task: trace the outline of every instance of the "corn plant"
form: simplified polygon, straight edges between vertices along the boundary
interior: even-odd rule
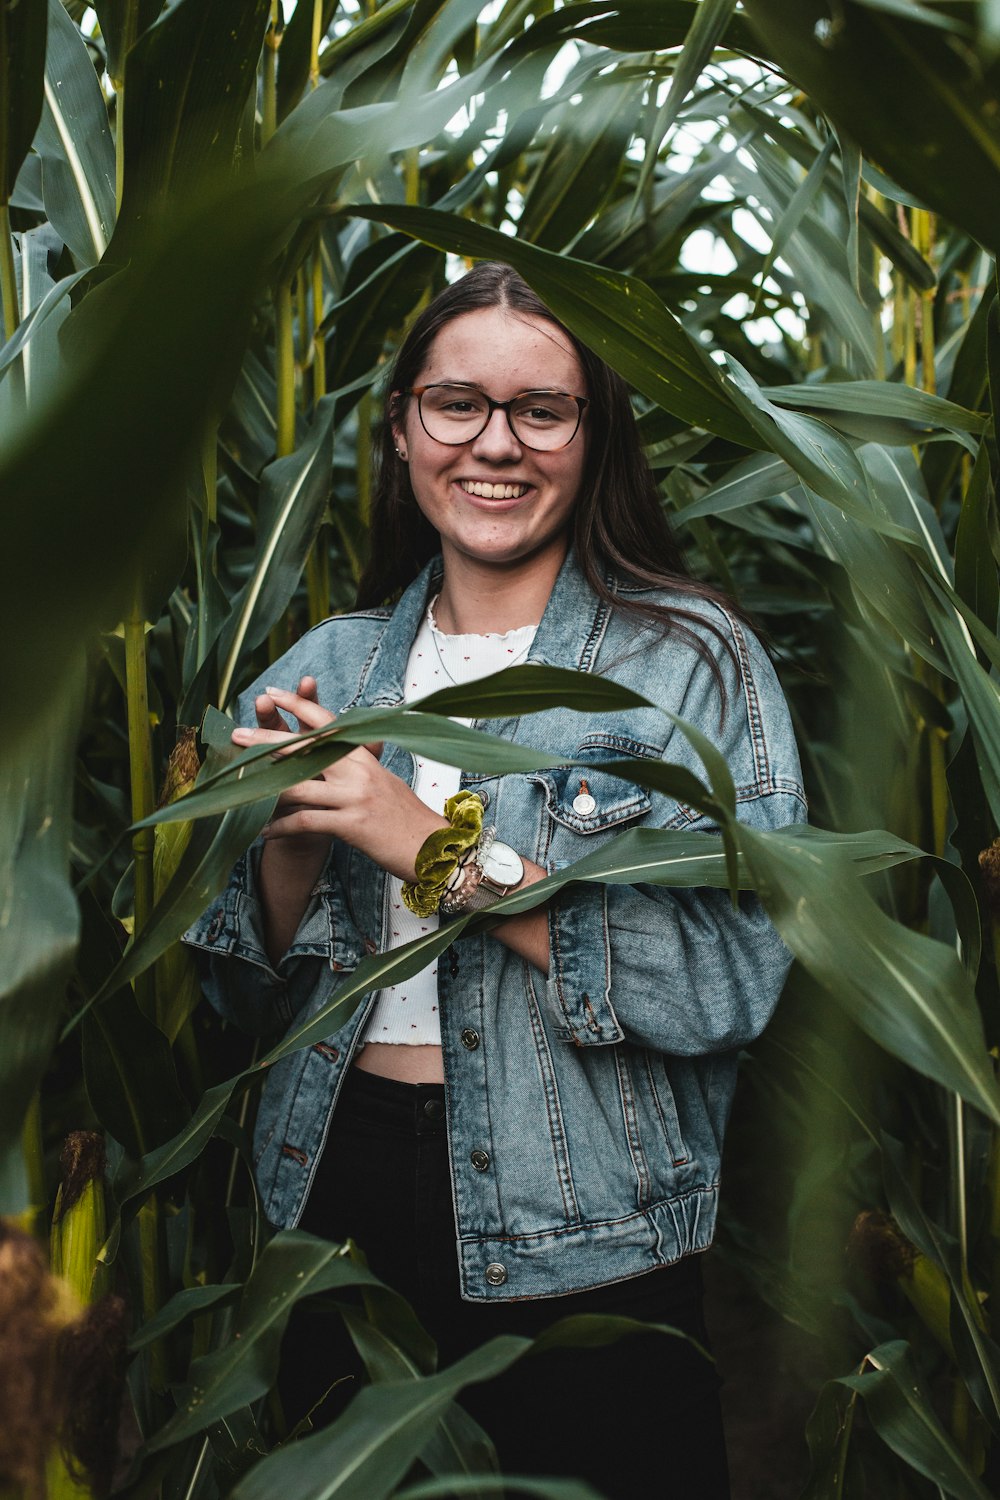
[[[1000,742],[995,403],[1000,87],[997,6],[928,0],[507,0],[485,12],[463,0],[201,4],[200,0],[0,3],[0,470],[8,546],[0,650],[7,719],[0,805],[5,958],[0,996],[0,1211],[47,1237],[83,1301],[116,1286],[132,1310],[129,1439],[115,1485],[134,1496],[497,1494],[491,1444],[455,1403],[466,1383],[490,1378],[526,1354],[527,1340],[498,1340],[445,1370],[404,1302],[370,1276],[356,1250],[269,1228],[247,1163],[254,1095],[267,1065],[336,1031],[365,993],[433,956],[441,937],[365,961],[270,1050],[255,1052],[207,1013],[179,934],[210,901],[288,783],[373,737],[513,771],[541,761],[448,723],[450,712],[492,719],[564,702],[596,713],[617,703],[614,685],[533,667],[433,699],[420,712],[344,715],[293,768],[230,750],[224,711],[240,689],[304,627],[350,605],[368,545],[370,437],[385,358],[456,257],[509,259],[572,330],[628,378],[661,492],[699,573],[728,588],[765,628],[796,716],[815,825],[763,836],[738,824],[728,771],[705,743],[700,801],[722,838],[639,830],[507,903],[524,910],[571,880],[628,880],[755,888],[797,960],[777,1021],[747,1061],[744,1100],[755,1149],[732,1142],[723,1247],[762,1298],[818,1342],[825,1372],[808,1429],[807,1497],[989,1495],[1000,1434],[1000,1094],[995,1073],[1000,903]],[[359,1333],[371,1380],[332,1428],[286,1434],[272,1398],[282,1332],[299,1296],[360,1294],[388,1361]],[[51,1165],[66,1134],[99,1133],[107,1154],[107,1201],[93,1180],[69,1221]],[[675,768],[627,763],[622,774],[671,792]],[[585,1485],[526,1480],[525,1493],[581,1498]],[[107,1451],[87,1482],[107,1488]],[[81,1478],[49,1468],[50,1491]]]

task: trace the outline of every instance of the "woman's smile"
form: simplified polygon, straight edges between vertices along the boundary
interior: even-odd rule
[[[532,487],[529,483],[519,481],[467,479],[462,478],[455,482],[466,496],[476,499],[484,499],[491,502],[519,500],[529,493]]]

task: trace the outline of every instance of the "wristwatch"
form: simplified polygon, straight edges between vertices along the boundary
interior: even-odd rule
[[[462,869],[459,882],[441,903],[441,909],[448,915],[486,909],[519,885],[524,876],[524,865],[522,859],[514,849],[498,840],[495,827],[483,828],[477,848]]]

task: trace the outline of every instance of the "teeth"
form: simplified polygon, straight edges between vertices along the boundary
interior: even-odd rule
[[[462,487],[469,493],[481,498],[496,499],[509,499],[518,498],[526,492],[528,487],[526,484],[494,484],[479,482],[462,482]]]

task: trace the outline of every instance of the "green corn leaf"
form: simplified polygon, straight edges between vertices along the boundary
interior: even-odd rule
[[[78,939],[79,915],[69,879],[73,756],[83,709],[83,665],[78,654],[72,664],[72,674],[59,694],[46,694],[36,703],[19,743],[7,743],[0,767],[0,928],[4,937],[4,961],[0,984],[0,1214],[17,1214],[29,1206],[29,1191],[21,1155],[21,1132],[26,1113],[49,1060]]]
[[[270,7],[269,0],[248,0],[237,9],[181,0],[138,38],[128,57],[128,82],[124,120],[124,169],[119,256],[127,255],[136,229],[173,211],[171,206],[200,193],[213,183],[226,183],[242,175],[252,157],[252,142],[244,137],[247,101],[252,89]]]
[[[136,42],[157,18],[162,8],[159,0],[94,0],[94,7],[100,26],[101,35],[107,50],[107,67],[110,78],[118,83],[124,79],[127,56]]]
[[[77,27],[70,19],[60,0],[48,0],[49,29],[45,73],[45,102],[35,146],[43,162],[43,191],[47,215],[81,269],[100,262],[110,241],[115,222],[115,162],[106,106],[92,62]]]
[[[36,3],[3,7],[0,16],[0,207],[8,203],[37,127],[42,109],[47,20],[47,6]]]
[[[766,51],[833,121],[849,130],[866,155],[877,161],[900,183],[952,222],[962,226],[994,252],[1000,244],[1000,130],[995,73],[980,70],[976,59],[960,48],[942,45],[940,34],[926,23],[928,15],[946,24],[943,11],[920,6],[896,7],[896,13],[845,0],[833,22],[825,0],[752,0],[746,12]]]
[[[778,931],[796,958],[867,1034],[909,1066],[960,1094],[990,1119],[1000,1124],[1000,1091],[987,1050],[974,989],[954,950],[890,919],[855,878],[841,853],[832,849],[822,857],[793,831],[783,837],[739,826],[738,841],[758,893]]]
[[[329,494],[333,455],[332,426],[337,397],[330,394],[319,403],[308,438],[287,457],[277,459],[263,472],[258,507],[257,553],[251,574],[233,601],[231,614],[220,634],[218,649],[220,661],[219,701],[226,702],[243,654],[258,646],[289,604],[321,523]]]
[[[272,1455],[249,1474],[233,1492],[234,1500],[262,1500],[277,1490],[309,1494],[315,1500],[343,1500],[364,1495],[365,1500],[386,1500],[424,1446],[429,1423],[439,1418],[465,1386],[498,1376],[541,1342],[509,1335],[495,1338],[440,1373],[418,1380],[365,1387],[332,1426]],[[548,1344],[586,1340],[606,1342],[633,1332],[656,1330],[675,1336],[675,1330],[622,1318],[572,1318],[555,1325],[541,1337]],[[594,1325],[590,1336],[579,1325]]]
[[[176,1293],[149,1319],[138,1328],[129,1341],[129,1350],[136,1351],[153,1343],[211,1308],[229,1305],[238,1299],[242,1288],[237,1284],[212,1284],[187,1287]]]
[[[729,27],[736,7],[736,0],[703,0],[693,11],[692,21],[674,70],[668,94],[658,113],[647,140],[643,164],[636,187],[636,202],[640,200],[655,169],[656,162],[666,136],[678,118],[685,102]]]
[[[222,1347],[194,1361],[188,1373],[188,1385],[175,1415],[151,1438],[148,1451],[155,1452],[203,1430],[208,1424],[265,1394],[276,1380],[281,1339],[295,1303],[304,1296],[356,1287],[379,1290],[383,1296],[403,1302],[364,1267],[347,1256],[346,1247],[294,1230],[277,1233],[264,1249],[245,1285],[233,1327],[233,1337]]]
[[[953,1340],[966,1383],[977,1405],[995,1434],[1000,1433],[1000,1349],[987,1331],[986,1318],[971,1286],[959,1244],[926,1213],[909,1179],[905,1152],[901,1144],[883,1131],[881,1135],[884,1180],[890,1209],[900,1228],[912,1243],[943,1270],[950,1284],[951,1296]]]
[[[496,1452],[489,1437],[463,1408],[453,1404],[442,1416],[420,1455],[422,1463],[434,1474],[494,1474],[497,1470]],[[434,1366],[426,1372],[408,1352],[392,1339],[371,1305],[366,1305],[364,1317],[345,1305],[341,1310],[344,1321],[370,1380],[374,1385],[385,1381],[418,1379],[423,1373],[432,1373]],[[487,1481],[479,1481],[475,1492],[486,1500],[498,1496],[498,1488]],[[393,1304],[384,1304],[384,1311],[395,1312]]]
[[[989,1500],[989,1492],[976,1477],[951,1437],[946,1433],[920,1383],[907,1344],[900,1339],[880,1346],[867,1355],[867,1362],[874,1368],[861,1374],[839,1377],[839,1383],[857,1392],[863,1400],[869,1421],[884,1442],[913,1468],[939,1486],[942,1492],[955,1500]]]

